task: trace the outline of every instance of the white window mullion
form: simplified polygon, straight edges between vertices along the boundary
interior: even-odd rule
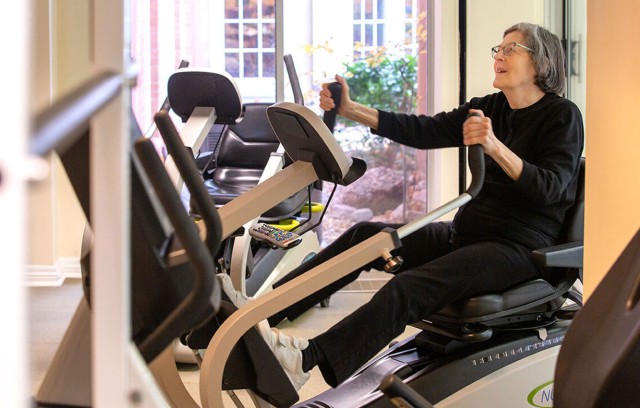
[[[225,25],[226,19],[220,17],[225,15],[224,0],[216,0],[211,3],[209,10],[209,21],[214,22],[220,22],[217,24],[213,24],[209,27],[210,33],[210,39],[209,46],[211,58],[211,69],[218,71],[225,71]]]
[[[258,78],[263,78],[263,52],[264,54],[263,45],[263,23],[266,23],[263,19],[262,8],[262,0],[257,0],[257,20],[256,24],[257,30],[257,46],[258,74],[257,72]]]

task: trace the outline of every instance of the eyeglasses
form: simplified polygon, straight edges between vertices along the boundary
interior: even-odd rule
[[[491,48],[491,52],[492,58],[496,59],[495,58],[496,54],[501,51],[502,51],[503,55],[506,57],[510,56],[514,51],[516,47],[520,47],[530,52],[534,52],[534,50],[526,46],[516,42],[512,42],[504,46],[495,46]]]

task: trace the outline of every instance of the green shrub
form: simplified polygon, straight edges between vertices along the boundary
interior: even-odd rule
[[[354,61],[345,65],[345,71],[343,75],[347,80],[350,90],[350,97],[363,105],[394,112],[412,113],[415,109],[417,97],[417,82],[418,60],[416,56],[399,56],[387,55],[383,51],[366,59]],[[400,150],[398,145],[386,139],[372,136],[369,129],[355,122],[339,117],[339,126],[359,135],[360,140],[348,147],[344,146],[364,158],[372,165],[382,165],[397,168],[401,160],[406,159]]]
[[[355,61],[345,65],[345,78],[347,78],[352,97],[359,102],[365,105],[396,112],[410,113],[414,110],[417,93],[417,60],[416,56],[395,57],[386,55],[382,59],[372,58]]]

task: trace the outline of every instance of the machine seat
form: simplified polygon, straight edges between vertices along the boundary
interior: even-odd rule
[[[549,280],[537,279],[518,284],[503,292],[487,293],[454,302],[446,306],[428,319],[414,324],[417,328],[463,342],[475,342],[487,340],[492,336],[494,330],[519,330],[526,327],[538,328],[547,326],[555,322],[563,312],[562,308],[568,298],[581,307],[581,297],[570,291],[577,279],[582,279],[583,246],[584,226],[584,206],[585,158],[580,161],[579,178],[575,201],[567,213],[558,245],[533,251],[532,258],[537,264],[554,273]]]
[[[449,304],[439,311],[435,318],[440,321],[461,322],[471,322],[487,320],[487,316],[499,316],[506,310],[512,310],[524,305],[527,305],[524,311],[557,298],[557,289],[544,279],[536,279],[515,286],[501,293],[492,293],[467,299]],[[569,288],[561,288],[562,292]]]
[[[216,205],[224,205],[257,185],[271,154],[277,151],[279,142],[268,121],[266,110],[272,104],[266,103],[251,103],[245,105],[244,117],[236,124],[228,126],[221,136],[219,150],[216,157],[213,169],[205,169],[206,180],[205,185]],[[269,222],[288,218],[298,213],[302,207],[308,200],[308,194],[307,190],[302,190],[285,200],[262,215],[262,220]],[[285,156],[287,164],[291,161]]]
[[[451,303],[429,318],[413,325],[415,327],[423,330],[420,339],[430,338],[425,344],[432,345],[432,333],[443,336],[445,344],[453,340],[465,343],[474,343],[490,339],[496,331],[507,331],[542,328],[553,324],[559,316],[567,312],[563,308],[573,284],[577,278],[577,272],[566,274],[556,286],[542,279],[537,279],[519,284],[503,292],[489,293],[476,296]],[[416,344],[420,346],[420,340]]]

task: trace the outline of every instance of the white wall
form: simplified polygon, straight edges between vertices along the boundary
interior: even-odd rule
[[[458,2],[436,0],[434,8],[435,18],[441,20],[432,27],[433,31],[435,52],[430,55],[437,58],[431,63],[435,82],[430,84],[432,89],[426,91],[434,93],[432,106],[427,106],[430,114],[453,109],[459,105],[459,75],[458,54],[459,46],[458,17]],[[427,200],[428,210],[434,209],[458,195],[458,149],[440,149],[428,151],[427,156],[427,165],[428,189]],[[452,219],[454,212],[442,218],[445,219]]]
[[[52,241],[53,231],[53,205],[52,178],[47,174],[42,180],[29,186],[28,215],[28,236],[31,242],[28,246],[28,265],[52,265],[55,258]],[[47,2],[36,2],[33,6],[33,23],[31,27],[34,36],[32,56],[33,60],[31,76],[33,85],[30,89],[31,113],[35,114],[49,105],[51,97],[50,90],[51,86],[50,69],[50,63],[51,53],[49,35],[49,10]],[[52,163],[49,158],[46,163]]]
[[[305,45],[314,44],[313,33],[313,25],[309,23],[312,13],[312,4],[311,0],[284,0],[283,10],[285,23],[283,40],[284,46],[283,55],[290,54],[294,62],[303,94],[307,93],[312,88],[314,80],[311,54],[305,51]],[[285,71],[284,89],[285,95],[284,99],[288,101],[294,100],[288,76]],[[305,103],[310,100],[310,95],[305,95]]]
[[[491,86],[494,78],[493,65],[490,50],[492,46],[499,45],[502,40],[504,30],[513,25],[520,22],[526,22],[544,25],[544,2],[540,0],[486,0],[481,2],[475,1],[467,1],[468,7],[467,21],[468,25],[467,38],[467,97],[480,96],[499,91]]]
[[[85,219],[65,173],[56,157],[50,157],[48,161],[50,165],[50,175],[37,183],[33,183],[29,189],[29,234],[27,280],[33,284],[51,284],[60,283],[64,276],[78,274],[78,258],[80,254],[80,245]],[[37,112],[47,106],[50,102],[70,91],[90,76],[89,17],[89,3],[70,0],[58,0],[50,2],[44,1],[34,2],[34,17],[39,24],[34,24],[36,42],[34,71],[32,77],[36,86],[32,87],[33,112]]]

